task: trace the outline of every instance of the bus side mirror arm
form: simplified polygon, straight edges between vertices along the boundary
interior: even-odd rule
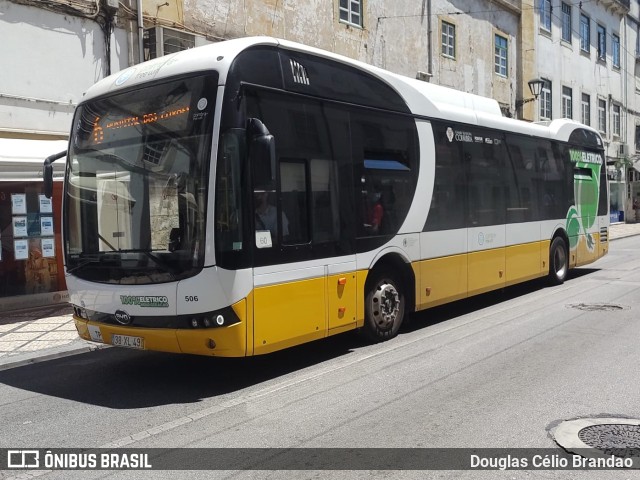
[[[51,198],[53,193],[53,167],[52,163],[68,154],[66,150],[50,156],[45,159],[43,167],[44,193],[47,198]]]

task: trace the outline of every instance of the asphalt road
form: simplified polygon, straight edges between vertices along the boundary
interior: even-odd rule
[[[610,254],[593,265],[575,270],[564,286],[550,287],[539,281],[420,313],[395,340],[370,346],[349,334],[267,356],[240,360],[191,357],[132,351],[112,348],[0,372],[0,448],[223,447],[341,448],[380,447],[558,448],[548,431],[561,420],[587,416],[619,416],[640,418],[640,384],[637,373],[640,362],[640,236],[612,241]],[[589,478],[638,478],[636,472],[490,471],[377,471],[211,472],[171,472],[171,478]],[[41,478],[157,478],[161,472],[49,472]]]

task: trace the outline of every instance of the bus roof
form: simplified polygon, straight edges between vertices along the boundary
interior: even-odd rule
[[[197,47],[161,57],[127,68],[100,81],[88,89],[83,101],[151,81],[191,72],[215,70],[219,73],[219,84],[225,86],[228,72],[235,58],[246,49],[259,45],[277,47],[290,51],[307,53],[353,67],[376,77],[390,86],[402,97],[413,114],[429,118],[436,118],[474,125],[482,126],[529,135],[567,141],[574,130],[580,127],[598,134],[590,127],[568,119],[553,120],[548,125],[532,123],[503,116],[497,100],[433,84],[393,73],[344,56],[298,43],[264,36],[239,38]]]

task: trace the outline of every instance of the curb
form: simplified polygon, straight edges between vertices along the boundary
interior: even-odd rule
[[[90,344],[83,340],[84,344],[79,342],[75,345],[72,344],[58,347],[54,347],[42,350],[39,352],[33,352],[16,355],[5,359],[0,359],[0,372],[7,370],[31,365],[61,358],[87,353],[106,348],[112,346],[105,344]]]

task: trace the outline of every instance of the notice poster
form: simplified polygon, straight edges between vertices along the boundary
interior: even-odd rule
[[[43,247],[43,239],[37,238],[32,238],[28,240],[28,259],[25,263],[25,279],[26,293],[30,294],[37,293],[45,293],[50,291],[52,281],[50,273],[49,262],[44,256]]]
[[[27,221],[27,216],[17,216],[13,218],[13,231],[14,237],[24,237],[28,236]]]
[[[11,194],[12,206],[12,214],[16,215],[25,214],[27,213],[27,209],[26,194]]]
[[[29,257],[28,244],[28,240],[14,240],[14,254],[16,260],[27,260]]]
[[[51,258],[55,257],[55,247],[54,238],[43,238],[41,240],[42,252],[42,256],[46,258]]]
[[[40,193],[39,197],[40,213],[51,213],[53,212],[52,207],[52,199],[48,198],[44,195]]]
[[[44,236],[53,235],[54,235],[53,221],[53,217],[49,216],[42,216],[44,217],[40,217],[40,234]]]

